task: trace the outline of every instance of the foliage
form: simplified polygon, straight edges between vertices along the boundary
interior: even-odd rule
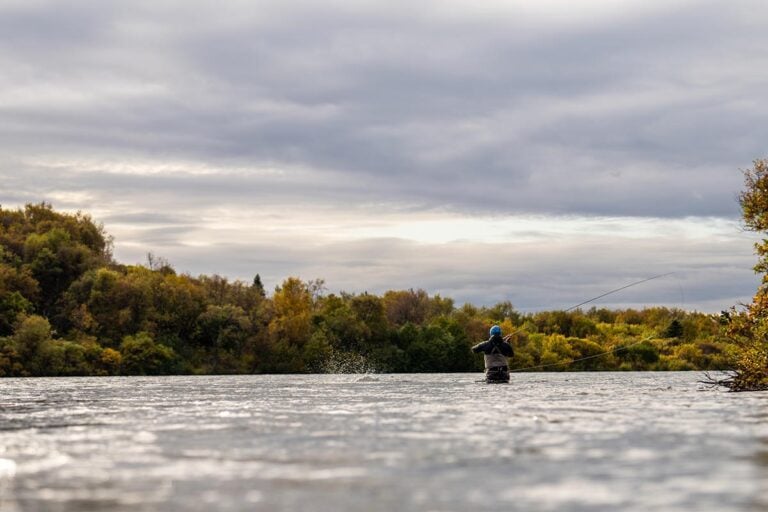
[[[736,391],[768,389],[768,239],[764,238],[755,244],[758,261],[754,268],[755,272],[762,274],[762,284],[755,295],[751,304],[743,311],[738,311],[734,308],[722,315],[723,328],[727,337],[739,346],[739,350],[735,352],[733,364],[734,372],[731,377],[719,382]],[[763,234],[768,233],[768,159],[753,161],[753,168],[744,171],[745,189],[739,196],[745,228]]]
[[[282,286],[276,289],[273,297],[274,311],[274,316],[269,325],[269,332],[272,339],[276,342],[281,340],[293,346],[301,347],[308,341],[311,327],[312,299],[308,285],[297,278],[292,277],[285,280]]]
[[[171,348],[155,342],[149,333],[141,332],[133,336],[126,336],[120,346],[122,372],[129,375],[157,375],[174,373],[175,354]]]
[[[462,372],[483,370],[483,359],[470,351],[471,346],[487,337],[489,325],[497,324],[510,335],[516,354],[509,362],[514,370],[583,371],[634,369],[662,370],[727,368],[741,340],[727,340],[718,335],[722,317],[664,308],[613,310],[599,309],[521,313],[507,300],[491,306],[455,305],[453,300],[418,289],[390,290],[380,296],[369,293],[326,294],[323,280],[304,281],[289,276],[268,296],[259,274],[247,282],[228,279],[219,275],[195,277],[177,273],[168,260],[149,254],[146,265],[120,265],[111,259],[111,239],[87,215],[58,213],[45,203],[14,211],[0,209],[0,376],[75,375],[151,375],[177,373],[418,372]],[[755,351],[748,360],[759,365],[760,353]]]
[[[739,348],[732,356],[734,372],[729,378],[717,381],[735,391],[760,390],[768,390],[768,317],[765,307],[765,295],[758,291],[753,302],[746,311],[738,312],[734,309],[727,313],[724,329],[728,338],[734,341]]]

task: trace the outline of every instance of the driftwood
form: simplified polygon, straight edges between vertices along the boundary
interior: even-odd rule
[[[734,392],[753,391],[763,391],[768,390],[768,384],[759,379],[752,379],[737,371],[726,372],[725,378],[719,378],[712,376],[709,372],[705,372],[705,378],[698,382],[712,388],[717,387],[725,387]]]

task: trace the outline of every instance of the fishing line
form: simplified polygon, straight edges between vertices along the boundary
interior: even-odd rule
[[[637,285],[657,279],[675,274],[677,272],[667,272],[669,273],[660,274],[649,277],[623,286],[604,293],[563,310],[565,312],[569,312],[579,307],[590,303],[602,298]],[[504,338],[507,340],[516,334],[523,332],[524,328],[521,327]]]
[[[652,335],[628,345],[619,347],[599,354],[596,354],[577,359],[553,363],[522,368],[518,368],[509,370],[509,373],[520,372],[535,369],[540,369],[563,365],[567,365],[587,360],[596,358],[626,350],[635,346],[643,343],[655,337]]]
[[[541,369],[555,366],[568,365],[579,362],[604,356],[626,350],[652,339],[655,335],[651,335],[636,342],[601,353],[588,356],[572,360],[528,367],[509,370],[510,373],[526,371],[527,370]],[[650,281],[675,274],[675,272],[670,272],[652,276],[620,287],[606,292],[563,310],[564,312],[568,312],[607,296]],[[517,334],[523,332],[523,326],[504,338],[508,339]],[[680,287],[681,291],[682,294],[682,287]]]
[[[613,290],[607,292],[570,307],[563,312],[568,312],[575,309],[579,307],[590,303],[594,301],[607,296],[629,288],[643,283],[671,275],[675,274],[675,272],[666,273],[657,275],[637,281]]]

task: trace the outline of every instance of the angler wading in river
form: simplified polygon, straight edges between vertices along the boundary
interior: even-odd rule
[[[471,348],[474,353],[484,353],[486,383],[508,383],[510,378],[507,357],[512,357],[514,354],[512,347],[506,339],[502,337],[502,333],[501,329],[497,324],[490,328],[490,338],[486,341],[480,343]]]

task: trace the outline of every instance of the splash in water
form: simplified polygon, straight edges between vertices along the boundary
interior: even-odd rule
[[[332,351],[322,366],[322,373],[335,374],[365,374],[380,373],[375,365],[362,355],[355,353],[339,351]]]

